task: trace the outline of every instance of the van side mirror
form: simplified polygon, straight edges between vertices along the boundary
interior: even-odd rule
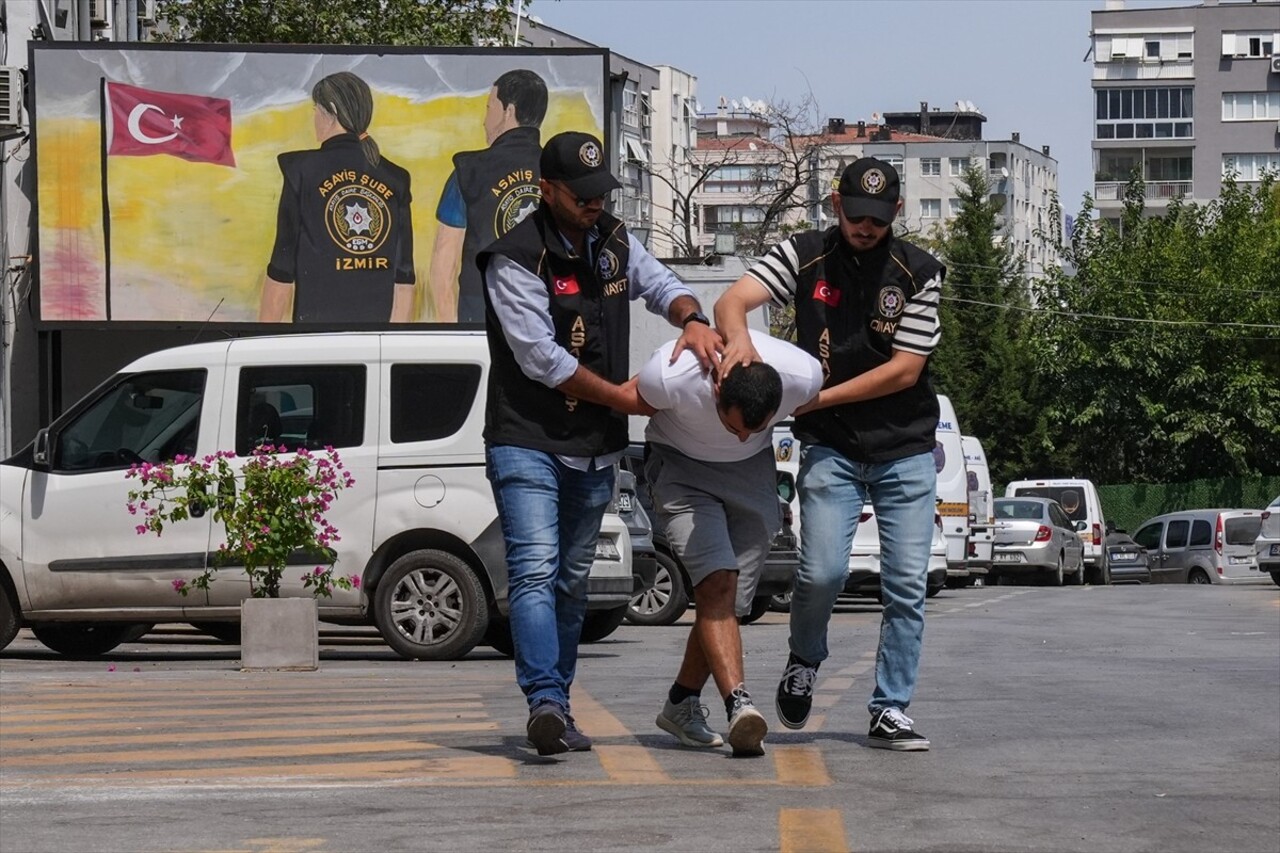
[[[50,466],[50,452],[49,448],[50,440],[49,433],[47,428],[41,428],[37,433],[33,443],[33,462],[38,465],[46,467]]]

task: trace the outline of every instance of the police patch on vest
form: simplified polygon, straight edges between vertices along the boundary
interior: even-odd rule
[[[615,253],[611,250],[605,249],[601,254],[598,261],[598,271],[600,278],[604,281],[612,280],[616,275],[619,269],[619,262]]]
[[[905,305],[905,297],[903,291],[895,286],[888,286],[881,289],[878,300],[878,308],[881,315],[889,319],[895,318],[903,312]]]
[[[361,255],[372,253],[381,247],[391,229],[390,211],[384,199],[365,186],[349,185],[334,191],[326,202],[325,211],[325,222],[330,237],[345,252]]]
[[[540,190],[536,184],[519,184],[508,189],[499,199],[495,213],[494,224],[494,235],[499,238],[504,235],[536,209],[540,201]]]

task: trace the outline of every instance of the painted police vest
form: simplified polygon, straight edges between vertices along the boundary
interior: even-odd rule
[[[453,159],[458,186],[466,206],[466,225],[459,279],[459,322],[479,322],[483,320],[482,278],[475,261],[478,252],[506,234],[537,207],[540,201],[539,180],[539,162],[541,151],[538,128],[518,127],[502,133],[488,149],[455,154]]]

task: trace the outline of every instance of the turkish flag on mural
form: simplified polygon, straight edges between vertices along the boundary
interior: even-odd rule
[[[109,112],[110,134],[109,154],[131,156],[167,154],[194,162],[204,162],[235,167],[235,160],[231,145],[231,112],[229,99],[156,91],[108,81],[106,87]]]

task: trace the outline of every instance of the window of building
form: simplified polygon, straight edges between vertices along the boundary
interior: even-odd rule
[[[1256,154],[1228,154],[1223,156],[1222,173],[1224,177],[1234,172],[1237,182],[1254,182],[1262,180],[1264,172],[1270,172],[1280,174],[1280,153],[1258,153]]]
[[[902,179],[904,170],[903,166],[904,162],[903,157],[899,155],[887,155],[880,158],[885,162],[892,166],[898,174],[900,180]]]
[[[1095,61],[1101,63],[1113,61],[1139,61],[1145,63],[1156,63],[1193,58],[1194,32],[1168,32],[1142,35],[1099,35],[1095,42]]]
[[[1140,88],[1109,88],[1095,90],[1096,139],[1187,138],[1193,137],[1192,87],[1144,87]]]
[[[962,176],[965,171],[970,165],[970,158],[949,158],[949,176],[956,177]]]
[[[1150,156],[1146,161],[1146,181],[1192,181],[1192,158],[1188,156]]]
[[[921,219],[934,219],[941,218],[941,199],[921,199]]]
[[[1222,99],[1222,121],[1280,120],[1280,91],[1269,92],[1232,92],[1224,93]]]
[[[922,158],[920,162],[922,175],[927,176],[941,176],[941,158]]]
[[[764,218],[764,210],[759,207],[748,205],[703,205],[703,212],[705,225],[708,230],[725,229],[733,226],[763,222]]]
[[[623,91],[623,122],[626,126],[639,128],[640,124],[639,94],[637,86],[628,84]]]
[[[961,200],[958,198],[950,198],[948,201],[948,213],[949,217],[954,217],[960,214],[962,207]]]
[[[1280,33],[1257,31],[1222,32],[1222,56],[1237,58],[1269,58],[1275,53],[1280,45]]]

